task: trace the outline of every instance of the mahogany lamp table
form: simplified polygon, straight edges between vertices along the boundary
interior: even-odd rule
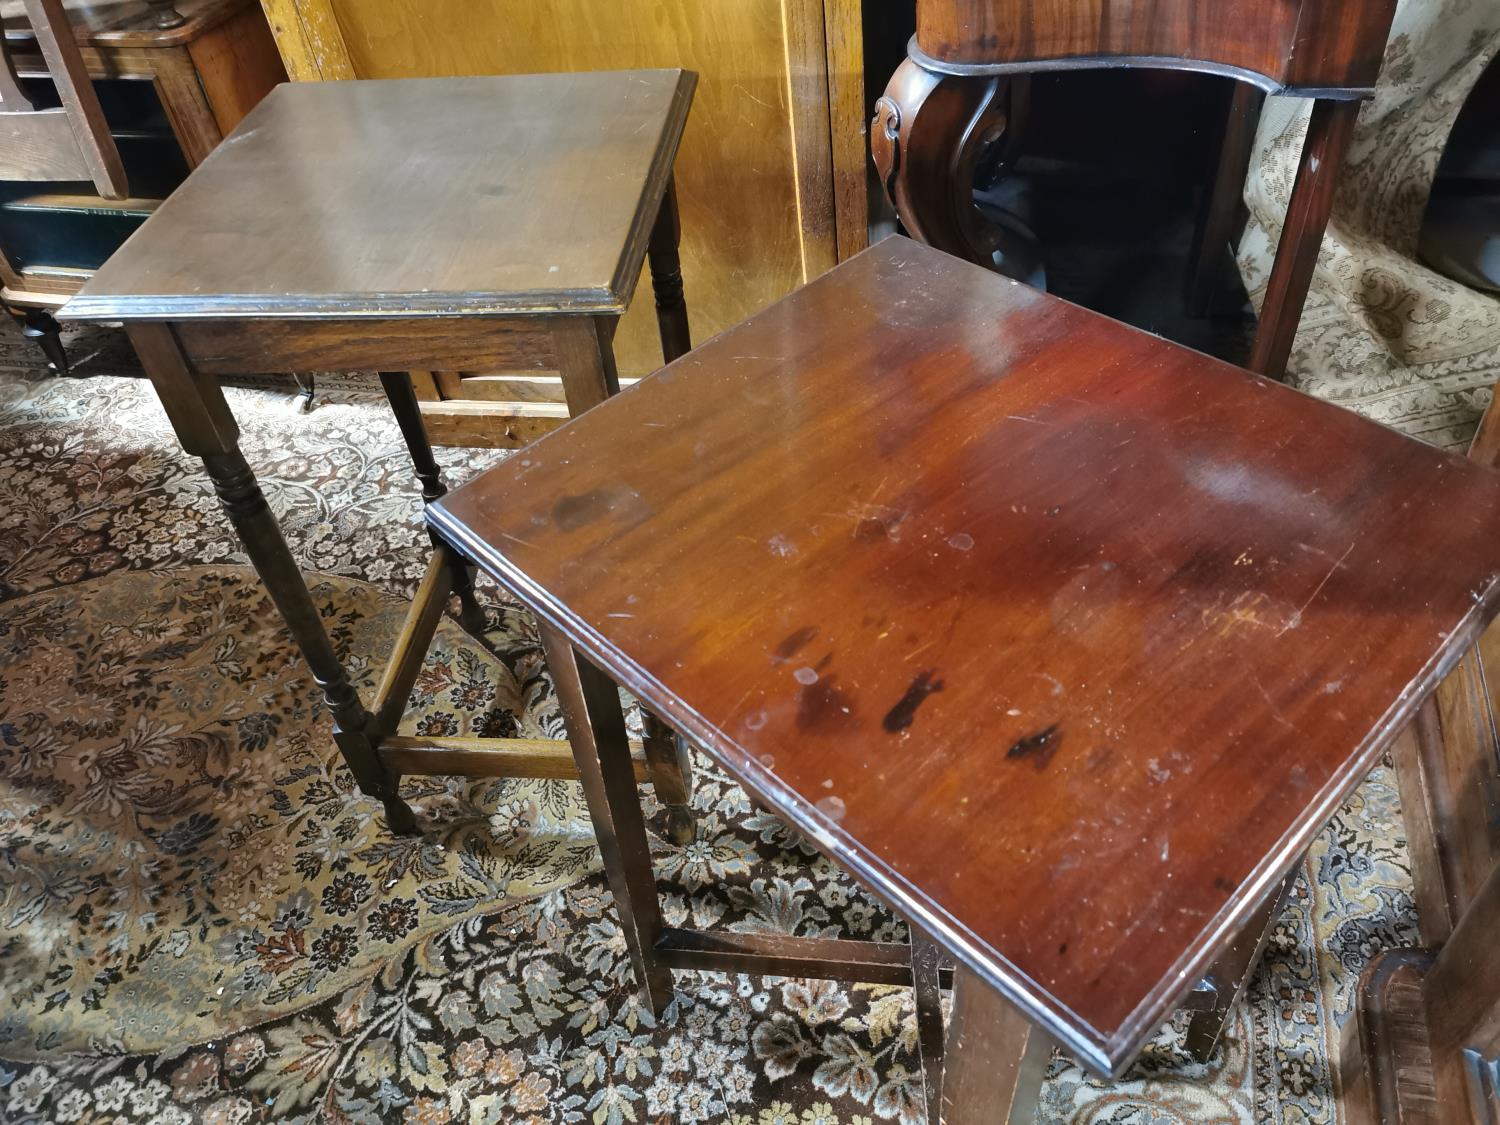
[[[953,960],[956,994],[939,1099],[951,1122],[1024,1118],[1054,1039],[1100,1074],[1117,1075],[1272,898],[1309,843],[1500,605],[1500,475],[1277,384],[1126,327],[902,238],[871,249],[429,506],[426,517],[441,537],[517,594],[537,615],[638,980],[657,1009],[671,997],[671,969],[735,971],[933,985],[935,952]],[[663,927],[615,689],[618,681],[913,924],[916,947]]]
[[[469,592],[469,570],[437,549],[371,709],[364,706],[337,656],[298,568],[238,443],[238,431],[220,386],[221,376],[269,372],[378,370],[429,502],[444,491],[410,380],[411,369],[558,373],[567,406],[489,421],[514,446],[588,409],[619,390],[611,339],[649,256],[666,359],[689,348],[671,171],[697,79],[690,71],[653,71],[287,84],[277,87],[156,211],[58,315],[72,321],[123,322],[185,451],[200,457],[251,559],[325,694],[339,747],[364,792],[383,800],[392,828],[410,831],[413,816],[396,791],[401,773],[568,777],[574,770],[565,746],[545,740],[412,740],[394,732],[451,588],[459,590],[471,629],[481,618]]]

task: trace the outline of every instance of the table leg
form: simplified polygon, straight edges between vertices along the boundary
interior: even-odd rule
[[[690,806],[692,783],[691,764],[687,747],[663,721],[642,704],[641,710],[644,738],[644,749],[657,799],[666,807],[665,835],[672,842],[681,846],[689,845],[695,837],[695,820]]]
[[[648,255],[664,361],[669,363],[692,349],[679,254],[681,228],[674,179],[668,182],[650,237]]]
[[[1294,868],[1283,881],[1267,894],[1247,921],[1229,949],[1212,968],[1209,975],[1215,986],[1216,999],[1212,1008],[1195,1012],[1191,1018],[1186,1039],[1187,1050],[1197,1061],[1208,1061],[1216,1049],[1233,1007],[1243,994],[1261,958],[1293,888],[1298,868]]]
[[[937,946],[913,928],[911,932],[911,969],[918,1038],[918,1050],[924,1076],[928,1125],[941,1125],[944,1046],[944,1033],[941,1005],[941,953]]]
[[[612,343],[616,321],[608,317],[560,317],[554,329],[554,340],[569,413],[574,417],[620,391]],[[688,804],[691,788],[688,757],[667,744],[668,738],[651,736],[654,729],[666,730],[643,706],[648,759],[659,799],[668,807],[667,835],[674,843],[685,844],[693,838],[693,817]],[[681,289],[679,272],[675,306],[668,295],[668,311],[661,312],[661,295],[658,289],[658,306],[664,352],[670,360],[672,347],[687,344],[686,312],[680,300]],[[651,240],[654,278],[659,254],[664,278],[668,276],[670,263],[676,263],[675,236],[668,256],[667,235],[661,233],[664,221],[660,214]],[[675,210],[665,221],[675,229]],[[664,198],[663,211],[669,206]]]
[[[554,681],[562,714],[636,979],[651,1010],[660,1014],[672,997],[672,971],[659,961],[655,949],[663,928],[643,815],[639,803],[624,717],[615,683],[573,648],[567,639],[543,622],[538,624],[548,668]]]
[[[1018,1010],[962,963],[955,969],[953,1008],[946,1044],[941,1095],[943,1125],[996,1125],[1034,1121],[1042,1083],[1051,1057],[1051,1040],[1026,1020]]]
[[[417,476],[421,484],[424,503],[430,503],[445,494],[446,489],[425,428],[409,374],[405,372],[379,372],[380,380],[406,444]],[[460,600],[460,621],[466,630],[476,637],[482,635],[487,625],[486,617],[474,594],[472,570],[456,551],[449,554],[453,561],[453,587]]]
[[[620,391],[612,343],[617,317],[576,316],[556,318],[553,335],[560,376],[570,417],[575,417]]]
[[[962,77],[933,73],[908,58],[897,68],[877,103],[870,134],[872,156],[887,194],[912,238],[992,269],[995,241],[972,199],[978,157],[1010,127],[1005,105],[1011,80],[992,77]]]
[[[367,734],[371,716],[360,700],[323,627],[318,610],[253,473],[238,448],[238,428],[216,379],[191,372],[169,325],[142,322],[127,328],[132,342],[185,451],[201,458],[217,493],[252,562],[324,694],[334,725],[334,739],[362,791],[382,801],[390,828],[397,833],[412,833],[416,827],[414,814],[397,792],[398,781],[382,766]]]
[[[1248,368],[1278,381],[1283,377],[1313,275],[1333,203],[1337,182],[1354,130],[1361,102],[1323,99],[1315,102],[1262,308]]]

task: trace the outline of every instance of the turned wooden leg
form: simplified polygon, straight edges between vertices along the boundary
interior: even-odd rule
[[[1354,131],[1361,102],[1325,100],[1315,102],[1259,320],[1249,365],[1251,370],[1278,380],[1283,377],[1307,295],[1334,199],[1338,177]]]
[[[37,344],[56,373],[65,376],[69,374],[69,364],[60,336],[60,325],[46,309],[28,309],[19,317],[22,335]]]
[[[1215,987],[1215,1001],[1211,1008],[1195,1012],[1190,1021],[1186,1043],[1189,1053],[1199,1061],[1208,1061],[1216,1049],[1234,1005],[1238,1003],[1262,957],[1275,925],[1291,894],[1297,872],[1296,868],[1266,896],[1250,917],[1229,949],[1210,971],[1208,979]]]
[[[669,363],[692,349],[679,255],[680,223],[674,180],[669,180],[652,231],[648,248],[648,255],[664,361]]]
[[[615,683],[572,647],[568,640],[545,623],[539,623],[539,631],[610,886],[637,981],[650,1008],[659,1014],[672,998],[672,973],[657,957],[655,949],[663,928],[643,815],[639,802],[624,717]]]
[[[1002,107],[1011,79],[954,76],[933,73],[908,58],[896,71],[878,102],[871,128],[871,151],[882,182],[908,233],[916,239],[991,269],[994,241],[973,201],[974,176],[980,154],[1003,134],[1008,124]]]
[[[425,428],[409,375],[405,372],[380,372],[380,380],[406,444],[417,476],[421,484],[424,503],[430,503],[445,494],[446,489]],[[451,552],[453,588],[460,600],[460,621],[466,630],[476,637],[482,635],[487,625],[486,617],[474,594],[472,570],[457,552]]]
[[[1042,1082],[1051,1056],[1052,1043],[1047,1035],[1029,1023],[1017,1009],[960,963],[954,972],[952,1013],[944,1053],[941,1099],[943,1125],[1017,1125],[1034,1121]]]
[[[253,474],[238,448],[238,429],[217,380],[191,372],[169,325],[141,323],[128,326],[129,336],[185,451],[202,459],[216,491],[253,564],[323,692],[334,726],[334,739],[362,791],[382,801],[391,830],[408,834],[416,829],[414,814],[397,792],[397,779],[382,766],[367,735],[371,716],[359,698],[322,625],[319,612]]]

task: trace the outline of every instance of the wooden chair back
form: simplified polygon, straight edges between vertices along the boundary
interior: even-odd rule
[[[111,199],[124,199],[128,193],[126,174],[61,0],[22,0],[48,71],[56,86],[62,107],[38,108],[21,86],[4,39],[0,37],[0,158],[0,180],[43,181],[92,180],[100,196]]]

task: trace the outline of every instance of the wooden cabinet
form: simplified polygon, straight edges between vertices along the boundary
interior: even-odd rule
[[[170,28],[159,27],[159,12],[143,0],[66,0],[65,9],[128,179],[128,198],[103,200],[89,183],[0,182],[0,297],[13,309],[49,309],[65,302],[264,95],[285,74],[263,16],[253,0],[179,0],[180,21]],[[43,102],[57,98],[31,26],[18,0],[2,0],[0,14],[7,52],[28,92]],[[53,325],[41,329],[45,336],[56,332]]]
[[[859,0],[454,0],[261,0],[292,79],[375,78],[676,67],[696,70],[701,79],[676,168],[683,227],[682,256],[693,335],[697,341],[724,330],[866,245],[865,118]],[[617,346],[622,373],[640,375],[661,364],[654,317],[648,300],[638,301],[623,321]]]

